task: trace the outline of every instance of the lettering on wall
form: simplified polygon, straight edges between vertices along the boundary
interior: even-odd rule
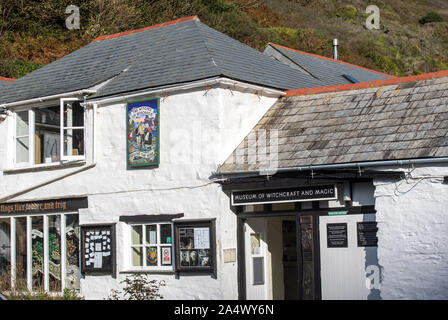
[[[88,204],[87,197],[80,198],[70,198],[62,199],[44,200],[23,202],[5,203],[0,204],[0,214],[13,214],[44,213],[59,212],[76,211],[81,208],[87,208]]]
[[[337,194],[336,185],[323,185],[319,186],[310,186],[290,188],[278,189],[256,190],[232,192],[232,205],[262,204],[267,203],[296,202],[303,201],[326,200],[333,200],[337,199]]]

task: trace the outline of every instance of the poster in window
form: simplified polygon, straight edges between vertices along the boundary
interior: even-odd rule
[[[82,242],[82,272],[97,272],[112,273],[114,269],[114,225],[102,225],[100,226],[84,226],[81,228]]]
[[[60,138],[59,134],[44,133],[44,144],[43,148],[45,163],[50,163],[59,160],[60,156],[59,147],[60,149]]]
[[[157,247],[151,247],[147,248],[147,265],[150,266],[157,266]]]
[[[171,265],[171,247],[162,247],[161,252],[162,250],[162,265]]]
[[[159,99],[150,99],[152,100],[128,102],[127,107],[127,159],[128,167],[150,166],[159,164],[159,150],[160,146],[159,133]]]

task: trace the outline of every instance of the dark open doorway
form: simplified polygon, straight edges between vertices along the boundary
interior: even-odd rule
[[[283,252],[283,271],[284,293],[284,300],[295,300],[299,298],[298,281],[297,249],[296,224],[296,220],[283,220],[282,223]]]

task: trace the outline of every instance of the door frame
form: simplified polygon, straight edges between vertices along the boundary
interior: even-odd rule
[[[292,211],[272,211],[272,206],[266,204],[264,211],[246,213],[242,212],[242,207],[237,207],[237,249],[238,269],[237,273],[238,287],[238,300],[246,300],[247,296],[246,287],[246,258],[245,245],[244,226],[248,218],[263,218],[289,216],[296,216],[297,261],[298,265],[298,280],[299,300],[302,300],[302,293],[303,289],[302,284],[303,273],[302,262],[300,216],[312,216],[313,228],[314,271],[315,293],[315,300],[322,300],[321,284],[320,247],[319,220],[319,216],[327,216],[330,211],[346,211],[346,215],[359,214],[376,214],[374,206],[341,207],[331,208],[318,208],[318,202],[317,205],[313,205],[313,209],[300,209],[301,205],[296,205],[296,209]]]

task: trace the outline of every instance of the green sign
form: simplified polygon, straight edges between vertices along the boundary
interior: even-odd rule
[[[345,215],[349,212],[347,211],[331,211],[333,212],[328,212],[328,215]]]

